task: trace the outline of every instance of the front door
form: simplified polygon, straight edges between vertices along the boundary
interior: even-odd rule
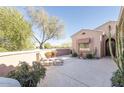
[[[110,56],[109,43],[109,39],[107,39],[106,42],[106,56]],[[115,50],[116,52],[115,47],[115,41],[116,40],[112,39],[111,40],[112,52],[115,57]]]

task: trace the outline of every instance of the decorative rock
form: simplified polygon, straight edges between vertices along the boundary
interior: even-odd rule
[[[20,83],[16,80],[14,79],[2,77],[0,77],[0,87],[21,87]]]

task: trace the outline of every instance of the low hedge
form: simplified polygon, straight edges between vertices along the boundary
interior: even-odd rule
[[[75,51],[73,54],[72,52],[72,57],[77,57],[78,55]]]
[[[86,58],[90,59],[94,58],[93,54],[88,54],[87,53]]]

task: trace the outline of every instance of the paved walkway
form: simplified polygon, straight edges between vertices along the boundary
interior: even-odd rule
[[[42,81],[38,84],[39,88],[40,86],[45,87],[109,87],[111,86],[111,82],[110,80],[112,76],[112,74],[117,68],[115,64],[111,59],[106,57],[107,58],[97,59],[87,60],[75,58],[67,57],[62,57],[65,61],[64,65],[62,66],[57,66],[49,67],[47,70],[46,76],[44,80],[40,80]]]

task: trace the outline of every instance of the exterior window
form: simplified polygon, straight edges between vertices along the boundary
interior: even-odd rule
[[[87,33],[83,32],[82,35],[86,34]]]
[[[79,48],[89,48],[89,43],[81,43],[80,45],[79,43]]]

